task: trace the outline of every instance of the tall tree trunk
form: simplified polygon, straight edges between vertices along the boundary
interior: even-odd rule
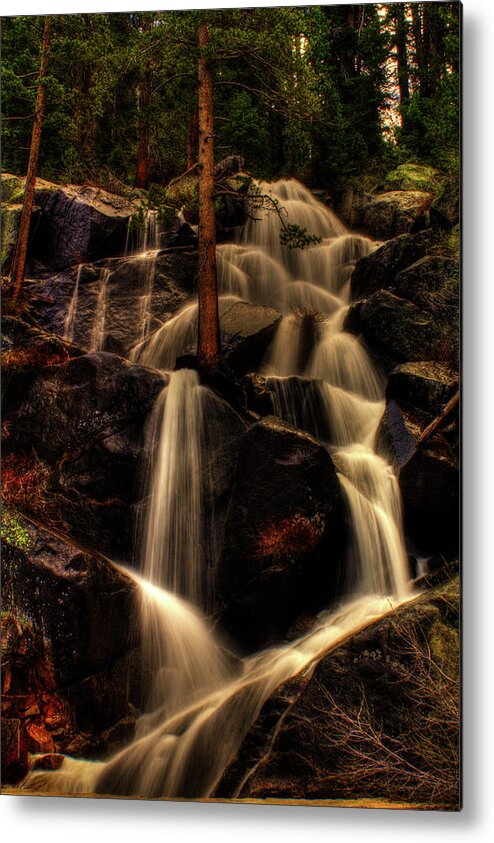
[[[214,152],[213,129],[213,82],[210,64],[203,51],[209,42],[208,24],[204,21],[199,28],[199,42],[200,54],[198,66],[198,120],[199,142],[199,217],[198,244],[199,260],[198,285],[199,315],[198,324],[198,360],[201,367],[214,368],[220,353],[220,343],[216,261],[216,231],[214,197]]]
[[[419,91],[421,96],[429,96],[429,71],[425,47],[423,28],[424,4],[416,3],[411,3],[412,19],[412,24],[415,46],[415,51],[417,72],[419,83]]]
[[[198,147],[198,119],[197,108],[192,111],[189,121],[187,136],[187,169],[189,170],[197,163]]]
[[[395,38],[397,54],[397,65],[398,83],[400,95],[400,103],[402,106],[408,102],[410,97],[409,84],[409,73],[407,51],[408,26],[405,15],[405,8],[403,4],[396,3],[392,7],[394,12],[395,22]]]
[[[11,279],[14,285],[13,299],[17,300],[24,280],[30,225],[34,201],[37,169],[40,145],[43,115],[45,104],[45,93],[44,80],[46,73],[50,43],[51,30],[49,17],[45,17],[38,83],[35,115],[33,125],[23,204],[11,274]]]
[[[135,183],[135,187],[147,189],[149,181],[149,172],[150,168],[149,153],[149,116],[148,111],[151,98],[151,88],[150,84],[149,71],[145,71],[144,76],[139,83],[138,88],[138,142],[137,163]]]

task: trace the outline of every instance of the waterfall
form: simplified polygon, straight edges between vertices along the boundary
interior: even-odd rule
[[[157,401],[151,421],[152,428],[151,445],[154,463],[152,470],[149,498],[147,503],[142,557],[144,575],[150,582],[167,588],[200,605],[203,590],[201,564],[201,502],[200,495],[201,461],[201,393],[205,390],[199,384],[198,373],[184,368],[172,374],[169,385],[161,393]]]
[[[148,209],[144,211],[142,222],[136,223],[134,218],[130,217],[128,221],[125,246],[125,255],[142,254],[150,250],[158,250],[160,245],[160,226],[159,215],[157,210]]]
[[[84,266],[82,262],[77,268],[76,277],[73,294],[72,295],[64,322],[63,338],[68,341],[72,342],[74,338],[78,300],[80,279],[81,273]]]
[[[204,558],[201,519],[204,450],[215,436],[215,410],[207,410],[212,394],[191,370],[175,371],[157,401],[148,433],[149,485],[142,544],[142,577],[133,576],[140,590],[144,665],[152,677],[147,702],[132,742],[105,763],[66,759],[58,772],[31,772],[21,787],[40,791],[190,798],[210,797],[265,702],[279,685],[301,671],[309,676],[323,653],[411,596],[402,531],[399,487],[391,466],[375,451],[376,432],[384,406],[383,385],[360,341],[343,330],[349,302],[351,274],[356,261],[376,248],[376,243],[347,231],[334,214],[294,180],[260,185],[260,190],[279,202],[289,220],[321,238],[320,244],[306,250],[291,250],[280,244],[280,219],[271,209],[261,209],[248,221],[235,243],[218,247],[220,311],[238,298],[279,308],[284,316],[262,366],[276,414],[316,436],[334,460],[351,524],[346,597],[337,609],[319,615],[310,631],[295,640],[240,660],[228,657],[196,608],[206,604],[208,560]],[[132,351],[132,359],[167,371],[173,368],[177,356],[197,338],[197,304],[187,305],[152,336],[142,339]]]
[[[139,302],[138,319],[138,326],[137,333],[139,337],[139,342],[143,342],[149,333],[151,320],[151,310],[155,272],[156,266],[157,251],[148,252],[144,250],[142,254],[137,258],[139,273],[143,278],[142,287],[142,291]]]
[[[128,221],[124,253],[125,258],[135,264],[135,271],[141,290],[137,300],[136,317],[136,343],[142,343],[150,332],[151,326],[153,288],[156,268],[156,261],[159,250],[161,233],[158,210],[146,210],[142,226],[134,226],[130,217]],[[89,346],[90,351],[104,351],[110,310],[109,291],[109,279],[113,271],[104,266],[100,271],[96,292]],[[79,302],[79,292],[81,273],[85,265],[81,263],[77,268],[74,288],[63,323],[63,338],[73,342],[77,319],[77,313]]]
[[[106,333],[106,314],[107,304],[108,282],[111,272],[108,268],[102,268],[98,284],[98,290],[96,299],[90,343],[90,351],[100,351],[104,349]]]

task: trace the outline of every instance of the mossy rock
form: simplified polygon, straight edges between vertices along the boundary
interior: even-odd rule
[[[386,191],[403,190],[415,190],[424,191],[436,194],[440,193],[443,178],[440,172],[436,169],[430,166],[411,163],[406,163],[399,166],[394,170],[387,174],[382,189]]]
[[[1,176],[1,187],[2,205],[22,201],[24,190],[24,178],[12,174],[2,173]]]
[[[182,210],[187,221],[192,224],[196,224],[198,220],[198,176],[194,174],[189,174],[181,178],[166,188],[165,195],[166,201],[172,205],[178,210]]]
[[[12,256],[16,241],[22,206],[19,204],[3,204],[1,212],[1,249],[0,258],[4,274],[8,271],[8,267]]]

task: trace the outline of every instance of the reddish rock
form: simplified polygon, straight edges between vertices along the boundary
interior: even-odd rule
[[[20,719],[2,718],[1,747],[1,758],[2,780],[3,784],[14,784],[20,781],[27,774],[28,768],[28,755],[27,744],[24,731]]]
[[[56,770],[60,768],[64,760],[64,756],[60,754],[52,753],[41,756],[35,759],[33,766],[33,770]]]

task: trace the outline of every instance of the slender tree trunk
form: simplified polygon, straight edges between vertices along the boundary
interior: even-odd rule
[[[412,24],[415,46],[415,50],[420,96],[429,96],[428,83],[428,65],[425,48],[423,29],[423,4],[415,3],[411,3],[412,19]]]
[[[14,285],[13,297],[15,302],[18,298],[24,278],[31,218],[34,201],[37,169],[40,145],[43,115],[45,104],[45,93],[44,80],[46,73],[50,43],[51,30],[49,17],[45,17],[36,102],[36,107],[33,125],[23,204],[11,274],[11,279]]]
[[[146,71],[143,78],[140,82],[138,88],[138,144],[137,163],[135,183],[135,187],[147,189],[149,181],[149,119],[148,110],[151,98],[151,92],[149,76],[149,72]]]
[[[409,86],[409,74],[407,50],[408,25],[405,16],[405,9],[403,4],[398,3],[392,7],[395,14],[395,36],[397,55],[397,65],[398,81],[400,96],[400,103],[403,107],[409,100],[410,95]]]
[[[199,248],[198,296],[199,302],[198,339],[198,360],[201,367],[214,368],[220,353],[220,344],[218,302],[216,260],[216,231],[214,197],[214,153],[213,130],[213,82],[211,68],[207,57],[201,53],[198,68],[198,120],[199,142]],[[208,24],[204,21],[199,28],[199,47],[203,49],[209,44]]]
[[[198,149],[198,118],[197,109],[194,109],[189,120],[187,138],[187,169],[189,170],[197,163]]]

